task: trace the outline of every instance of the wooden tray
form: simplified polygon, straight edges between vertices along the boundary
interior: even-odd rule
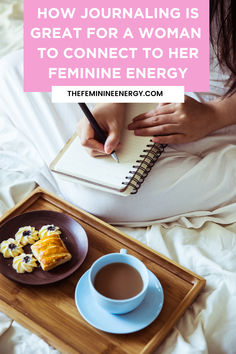
[[[150,353],[161,343],[173,326],[197,296],[206,283],[204,279],[167,258],[95,217],[77,208],[44,190],[37,188],[34,192],[8,212],[0,219],[1,224],[10,218],[26,211],[39,210],[52,210],[62,212],[72,217],[80,223],[87,232],[89,243],[89,249],[87,257],[82,265],[72,276],[54,285],[38,286],[23,285],[10,280],[0,274],[0,310],[17,321],[63,353],[94,353],[125,354]],[[111,252],[119,252],[120,248],[126,248],[130,254],[137,256],[159,279],[163,287],[165,299],[163,308],[158,318],[146,328],[136,333],[121,335],[110,334],[97,330],[86,323],[77,310],[74,299],[75,286],[82,275],[98,257]]]

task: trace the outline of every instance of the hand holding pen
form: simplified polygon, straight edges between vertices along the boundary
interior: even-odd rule
[[[88,118],[84,118],[80,120],[78,126],[77,130],[81,143],[86,149],[88,153],[92,156],[98,156],[104,154],[111,154],[115,150],[117,150],[119,155],[120,136],[124,125],[124,116],[125,104],[116,104],[110,103],[108,104],[101,104],[97,105],[93,111],[94,118],[105,135],[104,139],[103,137],[99,138],[92,126],[89,122]],[[101,141],[105,139],[105,143],[101,142]]]

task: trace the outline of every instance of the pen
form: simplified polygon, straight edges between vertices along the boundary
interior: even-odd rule
[[[94,117],[89,109],[85,103],[78,103],[79,105],[86,117],[89,121],[97,136],[99,141],[100,142],[104,144],[107,138],[106,134],[105,134],[96,121]],[[119,160],[115,152],[116,151],[112,151],[111,155],[116,162],[119,162]]]

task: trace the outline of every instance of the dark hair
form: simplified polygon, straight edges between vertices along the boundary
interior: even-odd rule
[[[236,0],[210,0],[210,39],[218,59],[220,65],[222,69],[228,68],[230,71],[230,77],[228,83],[230,87],[226,95],[231,95],[236,92]]]

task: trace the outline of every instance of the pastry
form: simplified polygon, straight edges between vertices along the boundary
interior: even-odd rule
[[[32,245],[31,248],[33,254],[40,264],[44,271],[50,270],[70,260],[72,256],[71,255],[66,248],[65,245],[58,234],[52,234],[48,236],[41,239]]]
[[[50,225],[45,225],[40,228],[39,232],[39,236],[42,240],[43,237],[46,237],[52,234],[55,234],[60,235],[61,233],[61,232],[58,226],[56,226],[52,224]]]
[[[37,230],[34,229],[36,228],[29,226],[25,226],[20,228],[19,228],[18,232],[15,235],[15,237],[16,241],[24,246],[28,244],[32,244],[39,239],[39,235]]]
[[[34,258],[32,254],[28,254],[22,253],[21,255],[14,257],[13,262],[13,267],[17,272],[18,273],[32,272],[33,270],[33,269],[37,267],[36,259]]]
[[[23,253],[23,246],[16,241],[15,239],[11,238],[7,239],[9,240],[2,241],[2,242],[0,245],[0,252],[3,254],[4,258],[8,258],[17,256],[22,253]]]

